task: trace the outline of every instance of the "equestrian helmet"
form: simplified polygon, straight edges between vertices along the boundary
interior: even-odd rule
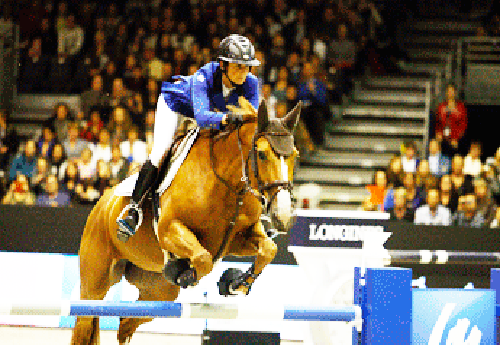
[[[217,59],[233,63],[241,64],[251,66],[260,66],[260,61],[255,58],[255,49],[253,45],[248,38],[237,34],[233,34],[228,36],[221,41],[219,47],[219,55]]]

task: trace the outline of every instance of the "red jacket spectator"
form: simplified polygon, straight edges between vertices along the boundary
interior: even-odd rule
[[[454,102],[454,106],[449,105],[449,101],[444,101],[438,106],[436,120],[436,138],[441,136],[445,139],[452,140],[460,140],[464,134],[467,127],[467,112],[464,103],[457,101]]]

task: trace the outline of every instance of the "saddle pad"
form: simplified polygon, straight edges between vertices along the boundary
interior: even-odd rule
[[[169,187],[177,172],[187,156],[194,142],[198,135],[200,128],[198,127],[190,130],[182,140],[169,163],[168,172],[156,191],[160,196]],[[114,191],[114,196],[131,196],[139,174],[138,172],[131,175],[117,185]]]

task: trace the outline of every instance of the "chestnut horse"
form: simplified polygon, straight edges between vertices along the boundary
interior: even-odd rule
[[[262,211],[269,212],[276,228],[283,232],[288,230],[292,216],[291,192],[295,160],[298,154],[293,142],[293,133],[300,114],[300,103],[283,119],[269,119],[266,105],[262,102],[255,120],[218,132],[202,130],[170,186],[160,197],[161,214],[158,219],[156,234],[153,224],[153,214],[149,199],[143,206],[144,219],[136,234],[125,243],[117,239],[116,218],[129,201],[127,197],[115,196],[112,190],[106,192],[96,204],[88,217],[81,241],[79,256],[82,300],[102,300],[111,286],[120,281],[123,276],[139,290],[139,300],[156,301],[175,301],[181,288],[193,285],[211,271],[216,261],[227,255],[255,257],[254,264],[247,272],[238,274],[230,273],[219,284],[219,290],[223,295],[247,294],[254,280],[273,259],[277,251],[277,247],[270,237],[260,219]],[[72,344],[99,344],[99,322],[97,317],[78,317],[72,336]],[[152,318],[121,318],[118,333],[119,344],[127,344],[139,325],[152,320]]]

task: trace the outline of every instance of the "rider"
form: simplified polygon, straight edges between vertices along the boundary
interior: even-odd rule
[[[118,238],[125,242],[134,234],[140,225],[141,204],[142,200],[157,177],[163,156],[171,147],[177,127],[179,114],[193,118],[197,121],[198,126],[219,129],[225,125],[232,124],[238,124],[251,117],[255,116],[255,110],[258,106],[259,94],[258,79],[250,73],[251,66],[257,66],[261,63],[255,57],[255,50],[248,38],[234,34],[222,39],[219,48],[218,62],[211,62],[200,68],[197,72],[190,76],[176,76],[177,81],[173,83],[163,82],[156,110],[154,130],[154,143],[149,158],[141,168],[130,202],[121,213],[117,220],[119,226],[118,233]]]

